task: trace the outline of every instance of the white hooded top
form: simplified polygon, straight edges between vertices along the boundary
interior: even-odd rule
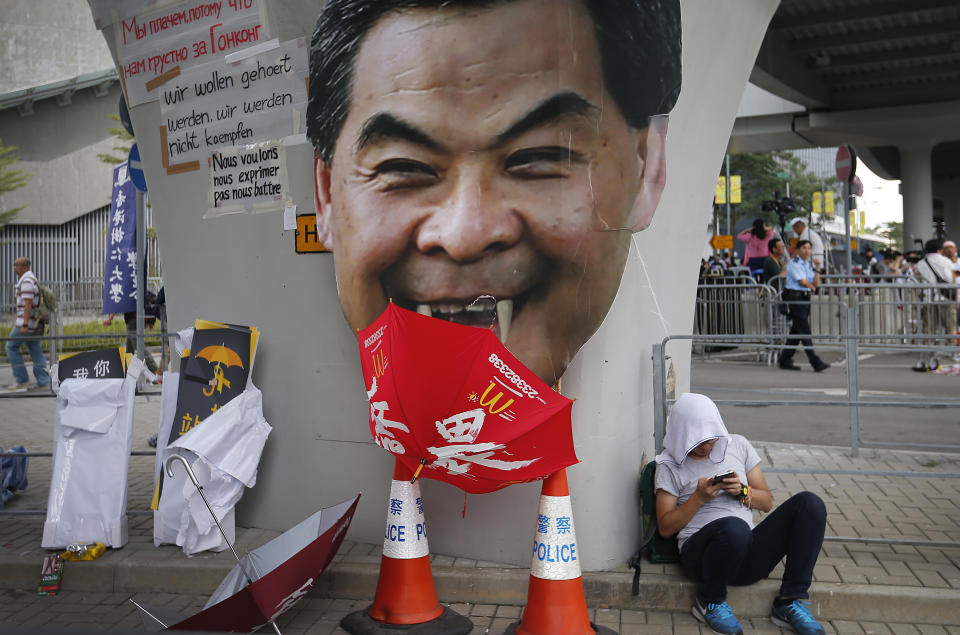
[[[664,491],[676,497],[678,506],[684,504],[696,491],[699,479],[708,478],[731,471],[736,472],[742,482],[746,482],[748,473],[760,463],[760,457],[744,436],[728,433],[715,404],[706,396],[687,392],[677,400],[670,415],[665,440],[665,451],[656,457],[655,489]],[[722,493],[702,505],[687,524],[677,533],[681,550],[688,538],[714,520],[730,516],[741,518],[752,530],[753,525],[753,512],[728,493]],[[701,443],[713,439],[718,439],[707,459],[689,459],[688,453]]]
[[[691,450],[707,440],[718,439],[711,452],[710,459],[713,463],[720,463],[724,458],[730,437],[715,403],[707,396],[695,393],[685,393],[677,399],[668,418],[664,443],[664,451],[655,457],[656,464],[671,463],[678,466],[683,464]]]

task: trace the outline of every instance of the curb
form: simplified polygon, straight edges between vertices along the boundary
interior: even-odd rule
[[[65,591],[116,593],[164,593],[198,595],[209,595],[232,567],[230,559],[105,558],[96,561],[65,563],[62,587]],[[831,620],[841,620],[954,625],[960,623],[960,590],[901,586],[831,583],[815,583],[811,590],[811,609],[815,616]],[[695,584],[677,575],[641,574],[639,596],[631,596],[632,572],[613,571],[582,574],[588,603],[590,607],[679,612],[687,612],[693,600]],[[522,568],[486,568],[434,566],[433,575],[440,601],[451,603],[525,605],[530,570]],[[380,564],[340,562],[328,569],[311,590],[309,596],[369,600],[374,596]],[[740,617],[768,617],[771,603],[779,588],[778,580],[767,579],[747,587],[730,587],[729,601]],[[23,557],[0,557],[0,588],[32,590],[39,580],[39,562],[26,562]]]

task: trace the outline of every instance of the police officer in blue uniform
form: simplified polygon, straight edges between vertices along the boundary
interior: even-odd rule
[[[830,366],[815,354],[811,338],[811,329],[809,320],[810,308],[810,294],[818,288],[820,281],[820,274],[814,270],[810,262],[812,249],[811,242],[807,240],[802,240],[797,243],[795,256],[787,265],[785,289],[782,296],[783,300],[787,301],[791,323],[790,335],[781,351],[779,359],[779,368],[789,370],[801,370],[792,362],[798,343],[802,344],[811,365],[816,372],[821,372]]]

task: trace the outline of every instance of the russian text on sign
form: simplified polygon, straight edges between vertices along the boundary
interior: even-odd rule
[[[266,40],[268,36],[263,21],[264,14],[260,0],[203,1],[193,0],[173,7],[127,15],[117,23],[116,31],[118,64],[124,77],[127,99],[130,107],[158,99],[158,91],[149,82],[178,66],[180,72],[223,56],[224,53]]]

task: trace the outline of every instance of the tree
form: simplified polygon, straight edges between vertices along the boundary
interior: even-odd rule
[[[763,203],[772,200],[774,191],[781,198],[786,196],[789,183],[790,198],[795,202],[795,215],[807,215],[811,208],[813,193],[821,191],[821,186],[836,193],[840,187],[835,177],[822,180],[810,171],[804,161],[787,151],[777,151],[766,153],[754,153],[734,154],[730,156],[730,175],[741,174],[742,202],[735,209],[736,215],[741,218],[761,218],[771,226],[780,226],[780,220],[774,211],[763,211]],[[720,175],[725,175],[725,166]]]
[[[13,220],[25,206],[7,209],[2,202],[2,194],[21,188],[27,184],[32,175],[21,169],[13,169],[9,167],[17,161],[16,153],[16,147],[12,145],[5,145],[0,139],[0,228]]]
[[[898,249],[902,246],[903,236],[903,223],[899,221],[891,221],[882,223],[874,227],[867,228],[865,232],[875,234],[883,237],[888,240],[893,247]]]
[[[122,127],[111,127],[108,131],[116,138],[116,142],[122,144],[112,147],[113,150],[121,152],[120,158],[110,153],[99,153],[95,156],[102,162],[113,165],[119,164],[127,160],[127,157],[134,141],[134,137]],[[119,115],[110,113],[107,117],[116,122],[120,121]]]

